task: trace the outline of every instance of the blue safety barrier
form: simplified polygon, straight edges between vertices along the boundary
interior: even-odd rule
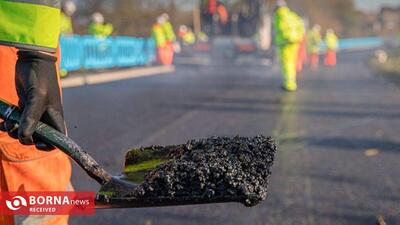
[[[67,36],[65,37],[61,37],[60,39],[61,53],[61,67],[63,70],[70,71],[78,70],[82,68],[83,64],[83,46],[79,37],[73,36]]]
[[[113,38],[98,38],[91,36],[82,36],[82,41],[84,52],[84,60],[83,67],[86,69],[103,69],[115,67],[116,65],[115,61],[117,60],[114,53],[115,49],[115,43]]]
[[[148,38],[146,42],[146,54],[147,58],[146,61],[148,62],[152,62],[156,61],[156,43],[154,39],[152,38]]]
[[[384,40],[382,38],[376,37],[368,37],[366,38],[359,38],[343,39],[339,41],[339,50],[354,49],[359,48],[374,47],[378,47],[384,44]]]
[[[65,36],[60,38],[61,54],[61,69],[68,71],[75,71],[81,69],[105,69],[119,67],[127,67],[148,65],[156,60],[156,45],[154,39],[150,38],[139,38],[123,36],[104,38],[97,38],[93,36],[76,36]],[[363,38],[341,39],[339,42],[339,50],[351,49],[369,47],[377,47],[384,44],[384,39],[377,37],[369,37],[367,38]],[[325,48],[325,44],[321,45],[323,51]]]
[[[375,37],[367,37],[365,38],[360,38],[340,39],[339,41],[339,45],[338,50],[347,50],[363,48],[372,48],[381,46],[385,43],[383,38]],[[326,48],[326,44],[325,43],[321,43],[321,49],[323,52]]]
[[[151,38],[140,38],[121,36],[117,37],[99,38],[92,36],[79,36],[75,36],[61,37],[60,41],[61,51],[61,69],[68,71],[73,71],[81,69],[103,69],[119,67],[127,67],[147,65],[154,61],[156,52],[154,40]]]

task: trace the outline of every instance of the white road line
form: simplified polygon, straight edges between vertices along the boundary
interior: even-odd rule
[[[163,74],[167,73],[171,73],[175,71],[175,66],[155,66],[157,67],[137,68],[118,71],[101,73],[97,74],[87,74],[75,76],[68,77],[61,80],[62,86],[64,88],[69,88],[82,86],[87,85],[91,85],[111,82],[116,81],[129,79],[148,76]]]

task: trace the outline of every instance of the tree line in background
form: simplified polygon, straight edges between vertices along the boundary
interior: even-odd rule
[[[182,0],[80,0],[76,2],[78,6],[78,11],[75,17],[75,30],[80,34],[85,34],[92,13],[98,11],[102,13],[105,17],[106,21],[113,24],[115,29],[115,35],[149,36],[151,31],[151,27],[159,15],[165,12],[169,14],[172,22],[176,27],[181,24],[191,25],[193,15],[191,10],[194,1]],[[378,15],[357,11],[353,0],[288,0],[288,3],[291,8],[307,19],[310,25],[317,23],[323,28],[332,28],[342,37],[353,37],[374,35],[373,25],[378,19]],[[275,0],[260,0],[265,2],[272,12]]]
[[[373,35],[372,25],[370,23],[371,15],[358,11],[353,0],[288,0],[289,6],[307,20],[310,27],[313,24],[319,24],[324,29],[332,28],[342,37],[351,37],[368,36]],[[275,1],[271,0],[266,0],[266,4],[273,5]]]
[[[78,8],[76,15],[74,15],[74,27],[77,34],[87,34],[87,27],[90,21],[91,15],[94,12],[101,12],[104,16],[107,23],[113,24],[115,32],[113,33],[116,35],[128,35],[133,36],[146,37],[150,35],[152,26],[156,21],[158,17],[163,13],[168,13],[171,18],[171,22],[176,25],[181,24],[192,24],[192,11],[179,6],[187,4],[187,0],[104,0],[81,0],[76,1]]]

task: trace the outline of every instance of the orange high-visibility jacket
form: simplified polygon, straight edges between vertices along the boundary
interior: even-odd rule
[[[17,49],[5,45],[32,50],[36,50],[52,52],[56,52],[60,26],[59,0],[44,1],[34,0],[28,1],[0,1],[0,44],[5,44],[0,46],[0,98],[18,106],[18,98],[15,87],[15,67],[17,59]],[[0,192],[63,191],[72,190],[70,185],[71,169],[71,165],[69,159],[65,154],[58,150],[48,152],[40,151],[33,146],[25,146],[20,144],[18,140],[11,138],[6,132],[0,132]],[[68,225],[68,216],[51,216],[53,217],[35,218],[35,224],[46,225]],[[0,216],[0,224],[5,225],[13,225],[13,218],[9,216]]]

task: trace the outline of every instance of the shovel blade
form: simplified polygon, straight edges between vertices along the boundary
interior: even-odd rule
[[[152,207],[175,206],[201,204],[223,203],[232,202],[244,202],[244,197],[234,197],[230,196],[214,198],[207,198],[200,196],[192,196],[168,198],[167,197],[147,198],[143,198],[127,197],[126,189],[119,189],[113,184],[104,184],[96,195],[96,208],[143,208]],[[136,186],[145,181],[145,175],[171,159],[174,151],[183,147],[185,145],[172,145],[170,146],[153,146],[144,148],[134,149],[126,153],[124,170],[122,175],[117,178],[119,179]],[[135,187],[133,187],[131,191],[134,191]]]
[[[276,150],[275,142],[270,138],[266,138],[262,136],[258,136],[253,138],[217,138],[217,137],[201,140],[193,140],[181,145],[161,146],[154,146],[143,148],[133,149],[126,154],[124,171],[119,179],[134,185],[131,190],[115,188],[115,185],[103,185],[97,195],[96,200],[97,208],[136,208],[203,204],[235,202],[242,203],[249,207],[257,204],[266,197],[266,189],[264,195],[254,190],[254,193],[236,191],[240,189],[230,188],[229,184],[220,187],[229,189],[231,191],[224,191],[218,190],[218,183],[225,178],[212,179],[211,185],[215,188],[215,194],[209,194],[209,192],[200,190],[198,183],[192,186],[196,189],[191,189],[191,183],[184,179],[179,179],[169,183],[164,179],[172,174],[167,175],[171,168],[169,165],[173,165],[178,161],[184,159],[185,162],[193,163],[204,154],[207,157],[214,152],[226,151],[229,154],[224,156],[225,162],[237,161],[239,166],[235,169],[247,169],[248,166],[242,166],[238,159],[246,159],[247,156],[255,157],[253,151],[260,151],[265,157],[265,166],[263,167],[266,171],[263,178],[268,179]],[[186,152],[196,153],[195,157],[187,160]],[[171,192],[165,192],[164,185],[172,185]],[[174,172],[181,173],[180,166],[174,167]],[[242,180],[236,181],[239,186],[246,182]],[[199,168],[197,164],[194,164],[193,169]],[[152,193],[153,186],[157,192]],[[156,182],[162,182],[158,187]],[[218,169],[218,165],[211,169]],[[178,190],[176,186],[183,186]],[[203,164],[209,162],[206,159]],[[188,178],[186,172],[184,178]],[[255,174],[256,177],[261,174]],[[260,163],[264,164],[264,160]]]

